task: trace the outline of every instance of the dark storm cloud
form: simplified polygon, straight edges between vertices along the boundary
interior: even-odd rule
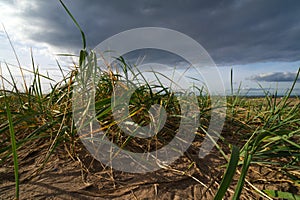
[[[296,75],[296,73],[288,72],[271,72],[273,73],[260,74],[252,77],[249,79],[256,81],[274,82],[291,82],[295,81]]]
[[[182,32],[197,40],[209,53],[217,64],[243,64],[264,61],[293,61],[300,60],[300,1],[285,0],[268,0],[264,1],[254,0],[227,0],[219,1],[185,0],[132,0],[128,1],[112,0],[64,0],[66,4],[87,35],[88,46],[92,48],[105,39],[120,32],[128,29],[146,26],[155,26],[169,28]],[[43,42],[62,48],[81,48],[80,34],[57,0],[53,1],[30,0],[35,4],[34,8],[23,10],[18,17],[25,19],[29,26],[25,34],[32,40]],[[33,26],[41,28],[31,30]]]

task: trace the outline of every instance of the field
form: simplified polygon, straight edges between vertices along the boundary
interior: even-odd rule
[[[21,89],[17,84],[13,74],[9,77],[1,77],[0,104],[0,199],[7,199],[290,199],[300,199],[300,98],[291,95],[300,72],[300,68],[292,88],[283,96],[266,93],[264,97],[256,98],[241,96],[237,93],[227,97],[224,107],[226,107],[225,122],[220,137],[216,139],[209,135],[208,131],[212,112],[217,108],[212,105],[212,97],[202,92],[206,89],[198,89],[197,106],[201,112],[196,117],[200,124],[194,132],[194,138],[189,147],[182,156],[170,165],[160,164],[160,170],[142,173],[132,173],[114,169],[93,158],[82,141],[88,137],[78,133],[89,126],[89,122],[78,128],[74,119],[74,87],[79,91],[90,91],[90,84],[75,85],[95,78],[99,81],[93,86],[95,94],[94,103],[97,122],[109,140],[122,149],[136,153],[151,152],[162,148],[173,140],[177,133],[183,116],[180,96],[163,85],[140,84],[128,79],[128,74],[133,73],[132,68],[123,58],[118,58],[121,72],[117,72],[109,66],[95,74],[89,72],[95,68],[95,53],[86,51],[84,34],[82,31],[83,47],[79,57],[79,64],[59,82],[51,86],[51,92],[44,93],[41,86],[41,80],[51,78],[42,74],[32,61],[33,82],[29,83],[24,82]],[[148,112],[151,106],[157,104],[166,110],[167,114],[164,125],[154,137],[141,139],[127,134],[115,121],[111,100],[118,83],[125,92],[133,85],[136,89],[129,100],[129,115],[136,124],[143,126],[151,124],[152,117]],[[215,147],[202,159],[198,155],[204,138],[209,136]],[[90,118],[86,111],[87,100],[78,101],[80,119]],[[91,147],[96,141],[92,134],[88,136]],[[8,84],[12,87],[8,90],[3,86]],[[69,14],[81,31],[75,19]],[[19,71],[22,75],[22,66]]]
[[[225,199],[240,196],[240,199],[272,199],[276,197],[284,197],[288,199],[298,199],[300,178],[299,169],[300,111],[300,99],[296,97],[290,97],[288,92],[283,98],[269,95],[259,98],[244,97],[236,95],[227,97],[227,112],[224,127],[220,138],[211,152],[201,160],[198,155],[204,137],[207,133],[211,110],[210,97],[202,94],[197,97],[201,113],[199,117],[201,122],[195,138],[186,153],[169,166],[164,167],[158,171],[141,174],[127,173],[103,165],[92,157],[80,140],[72,120],[72,92],[75,74],[77,69],[73,71],[60,82],[54,85],[50,93],[43,94],[40,83],[41,75],[34,69],[34,80],[24,93],[12,82],[14,89],[10,91],[1,90],[1,125],[0,129],[1,139],[1,166],[0,173],[1,177],[0,188],[2,199],[11,199],[19,195],[21,199],[42,199],[46,198],[63,199],[87,199],[96,198],[139,199],[143,198],[156,199],[211,199],[221,194]],[[138,152],[146,150],[152,151],[161,147],[168,143],[176,133],[180,119],[180,111],[176,95],[170,92],[160,93],[156,86],[156,93],[143,86],[133,94],[130,104],[131,108],[130,113],[135,122],[141,125],[149,124],[149,117],[146,112],[150,105],[160,102],[169,114],[165,126],[158,135],[150,139],[137,139],[127,136],[118,128],[112,117],[110,101],[104,101],[110,99],[116,80],[124,82],[125,78],[108,70],[101,73],[99,84],[96,91],[95,103],[99,122],[110,139],[119,146],[133,152]],[[161,90],[167,91],[162,85]],[[238,190],[242,194],[236,194]]]

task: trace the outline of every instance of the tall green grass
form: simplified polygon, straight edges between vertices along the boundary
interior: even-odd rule
[[[4,92],[4,100],[5,110],[7,117],[8,124],[9,128],[11,147],[12,154],[14,166],[15,185],[15,199],[19,199],[19,173],[18,158],[17,149],[15,132],[12,118],[12,114],[10,108],[7,96],[6,97],[6,92]],[[3,87],[3,91],[5,91],[3,78],[2,81]]]
[[[4,88],[0,90],[0,136],[1,134],[0,146],[1,164],[5,163],[12,154],[15,158],[14,151],[22,148],[28,144],[32,144],[39,140],[45,140],[49,141],[49,150],[45,161],[47,160],[57,145],[63,141],[74,141],[75,131],[72,126],[71,103],[71,95],[72,83],[71,79],[72,75],[68,76],[63,80],[52,85],[51,86],[52,90],[45,95],[42,86],[42,79],[53,81],[50,77],[40,74],[39,70],[35,65],[34,60],[32,55],[32,70],[27,72],[31,72],[33,79],[31,83],[27,85],[27,89],[20,89],[13,75],[9,64],[6,65],[10,77],[4,77],[1,73],[2,84]],[[15,140],[15,150],[10,150],[10,140]],[[7,134],[7,131],[11,132],[14,130],[15,139]],[[8,90],[4,86],[12,88]]]

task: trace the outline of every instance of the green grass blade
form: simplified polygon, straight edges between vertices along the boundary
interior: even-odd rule
[[[226,171],[223,178],[218,191],[214,199],[215,200],[222,200],[232,180],[235,173],[236,169],[239,159],[239,149],[237,146],[233,146],[232,148],[232,152],[229,163],[228,164]]]
[[[300,200],[300,196],[292,193],[279,191],[275,190],[263,190],[263,192],[264,192],[268,195],[273,198],[279,198],[289,200]]]
[[[234,94],[233,81],[233,68],[231,68],[231,69],[230,73],[231,71],[230,76],[231,90],[231,96],[235,95]]]
[[[252,154],[248,153],[251,151],[253,151],[253,149],[251,149],[248,147],[246,147],[245,155],[244,160],[243,166],[240,177],[238,181],[234,195],[232,199],[234,200],[238,200],[241,194],[245,181],[246,176],[251,162],[252,160]]]
[[[7,116],[9,124],[9,129],[11,140],[11,144],[13,156],[14,167],[15,183],[15,198],[18,199],[19,199],[19,179],[18,162],[17,150],[15,134],[12,117],[7,99],[6,99],[5,103],[6,107]]]
[[[298,80],[300,73],[300,67],[299,67],[294,81],[291,87],[287,96],[288,97],[290,97],[293,90]]]
[[[18,64],[18,66],[20,70],[23,81],[25,91],[26,91],[27,94],[28,92],[28,88],[26,83],[25,78],[22,67],[21,66],[18,56],[15,49],[9,36],[5,28],[4,24],[2,24],[3,28],[4,31],[11,47],[15,56],[16,60]]]
[[[59,0],[62,5],[68,14],[70,16],[72,20],[80,31],[82,39],[83,45],[83,49],[86,49],[86,40],[85,35],[83,31],[78,23],[69,10],[63,2],[62,0]]]

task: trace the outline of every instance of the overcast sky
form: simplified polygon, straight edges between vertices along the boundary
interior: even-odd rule
[[[291,81],[299,67],[300,61],[300,1],[296,0],[229,0],[217,1],[187,0],[64,0],[66,4],[85,32],[87,39],[88,47],[92,49],[103,40],[122,31],[134,28],[151,26],[169,28],[184,33],[199,42],[207,51],[219,67],[233,66],[242,78],[236,81],[249,80],[247,81],[287,82]],[[31,47],[35,49],[37,58],[40,56],[41,60],[50,59],[48,52],[57,53],[77,53],[81,47],[81,39],[80,34],[60,4],[58,0],[0,0],[0,19],[21,55]],[[1,26],[0,33],[0,41],[2,45],[0,52],[0,62],[10,60],[12,54],[5,35]]]

